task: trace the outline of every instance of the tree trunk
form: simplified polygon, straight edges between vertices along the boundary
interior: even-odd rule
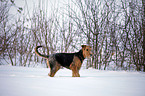
[[[142,23],[143,21],[142,25],[143,29],[142,28],[143,34],[143,48],[142,46],[143,50],[143,59],[144,57],[143,61],[144,71],[145,73],[145,0],[142,0],[143,8],[143,12]]]

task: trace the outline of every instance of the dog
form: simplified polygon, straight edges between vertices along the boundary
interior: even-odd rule
[[[92,50],[91,46],[85,45],[81,45],[82,49],[80,50],[78,51],[80,52],[70,53],[57,53],[49,55],[45,55],[38,52],[38,49],[42,47],[43,46],[37,46],[35,49],[35,53],[39,56],[43,57],[43,58],[47,59],[47,65],[48,65],[50,69],[50,73],[48,74],[50,77],[54,77],[54,76],[56,73],[61,67],[62,66],[71,70],[72,70],[72,77],[80,77],[79,71],[83,62],[85,58],[90,58],[92,55],[92,51],[90,50]]]

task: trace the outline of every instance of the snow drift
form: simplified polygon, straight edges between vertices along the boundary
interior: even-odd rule
[[[145,73],[141,72],[136,72],[116,71],[100,71],[93,69],[81,69],[80,72],[81,77],[74,77],[76,78],[71,77],[72,74],[70,70],[66,69],[60,69],[56,74],[54,78],[46,76],[48,75],[49,69],[45,68],[33,68],[17,67],[9,66],[3,65],[5,66],[0,66],[0,96],[145,96],[145,90],[144,92],[145,86]]]

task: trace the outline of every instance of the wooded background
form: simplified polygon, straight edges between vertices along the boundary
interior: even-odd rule
[[[0,0],[0,65],[3,65],[3,61],[7,62],[14,66],[31,66],[31,64],[37,64],[37,62],[42,63],[42,64],[46,62],[43,58],[39,57],[34,53],[34,48],[38,45],[42,45],[46,47],[39,51],[43,53],[48,55],[53,53],[60,52],[73,52],[77,51],[81,48],[81,44],[87,44],[92,46],[94,55],[91,59],[88,59],[87,63],[86,68],[92,67],[96,69],[105,70],[109,70],[109,66],[113,66],[110,70],[129,70],[133,69],[139,71],[145,71],[145,0],[66,0],[67,2],[62,4],[64,5],[59,7],[59,2],[56,2],[57,5],[51,6],[51,14],[48,10],[47,0],[38,0],[38,5],[32,4],[33,8],[31,12],[28,7],[29,1],[25,0],[25,7],[16,5],[14,0]],[[17,13],[12,15],[9,11],[13,6],[17,11]]]

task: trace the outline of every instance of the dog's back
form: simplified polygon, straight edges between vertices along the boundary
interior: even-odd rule
[[[56,60],[60,65],[64,67],[69,68],[69,67],[73,60],[73,58],[75,54],[76,53],[57,53],[53,56],[55,56]]]
[[[70,65],[73,61],[75,55],[76,56],[80,59],[81,63],[85,58],[83,56],[82,50],[78,51],[80,52],[72,53],[57,53],[54,55],[56,59],[57,62],[58,60],[58,63],[62,66],[67,68],[70,69]]]

